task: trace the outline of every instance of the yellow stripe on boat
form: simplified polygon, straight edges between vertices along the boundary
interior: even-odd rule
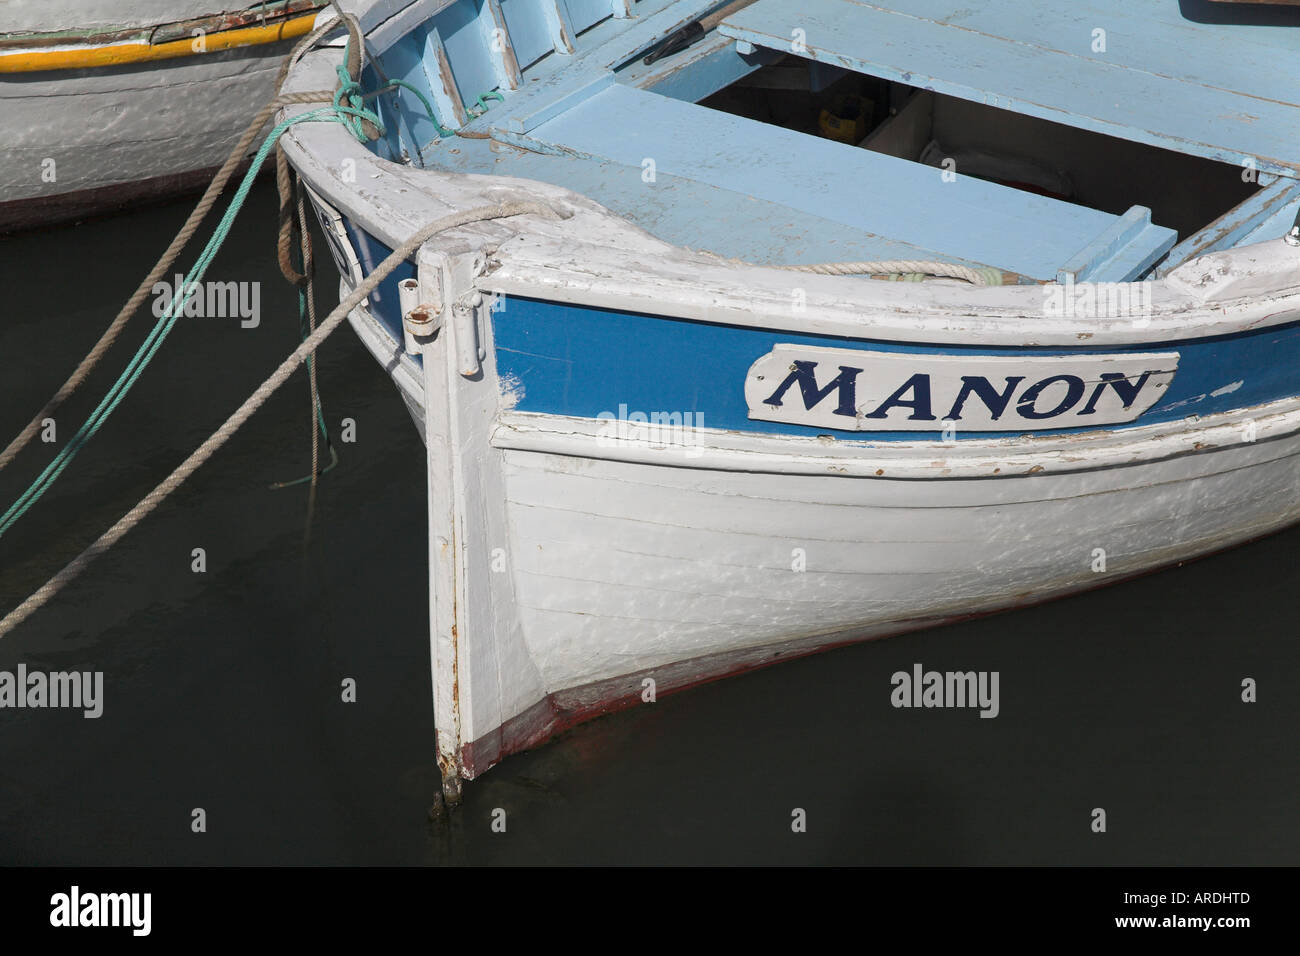
[[[128,43],[90,47],[19,51],[0,55],[0,74],[104,67],[198,55],[240,47],[268,44],[303,36],[312,30],[317,10],[312,10],[306,14],[264,25],[237,28],[155,44],[145,43]]]

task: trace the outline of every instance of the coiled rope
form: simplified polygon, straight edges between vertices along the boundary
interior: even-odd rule
[[[897,276],[904,281],[917,281],[925,277],[937,277],[961,279],[978,286],[1001,285],[1005,283],[1005,275],[1001,270],[991,267],[974,268],[940,261],[908,260],[882,260],[876,261],[847,262],[778,266],[780,270],[834,276],[857,275],[886,275]]]
[[[375,268],[321,323],[202,445],[99,538],[0,621],[0,638],[4,637],[73,580],[97,558],[109,550],[156,508],[215,453],[297,369],[344,320],[396,267],[415,253],[424,242],[443,231],[476,222],[532,214],[551,219],[562,217],[545,203],[522,201],[482,206],[441,217],[418,230]]]

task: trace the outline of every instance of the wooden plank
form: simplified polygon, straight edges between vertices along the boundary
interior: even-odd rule
[[[521,83],[521,72],[511,38],[499,0],[485,0],[479,14],[487,39],[488,48],[493,56],[500,86],[510,90],[517,90]]]
[[[1198,256],[1239,245],[1279,238],[1289,230],[1300,207],[1300,183],[1286,178],[1280,178],[1218,218],[1212,223],[1174,247],[1159,269],[1159,274],[1163,275]]]
[[[576,31],[570,19],[567,7],[563,0],[539,0],[549,29],[552,45],[555,52],[562,55],[569,55],[575,52],[574,40]]]
[[[1300,32],[1294,28],[1245,27],[1197,22],[1184,16],[1178,3],[1151,2],[1135,3],[1130,0],[1084,0],[1032,4],[1010,0],[988,0],[976,6],[957,0],[885,0],[875,3],[851,0],[855,4],[885,10],[910,19],[928,22],[937,29],[999,37],[1040,50],[1059,64],[1075,59],[1169,77],[1193,87],[1202,86],[1290,104],[1300,102],[1300,66],[1292,66],[1285,58],[1300,55]]]
[[[567,12],[569,20],[576,36],[601,20],[613,15],[611,0],[561,0]]]
[[[541,9],[533,0],[499,0],[500,5],[520,68],[524,70],[541,58],[549,54],[553,48],[548,25]]]
[[[458,127],[465,125],[468,118],[457,83],[453,74],[445,46],[438,30],[434,28],[429,30],[427,40],[427,54],[431,61],[430,68],[426,68],[429,78],[433,104],[445,126]]]
[[[536,55],[536,38],[529,35],[528,30],[536,25],[528,17],[538,9],[519,0],[501,0],[502,9],[513,39],[520,63],[529,78],[517,92],[491,110],[492,124],[525,133],[537,121],[531,118],[553,115],[557,104],[576,94],[579,100],[593,83],[602,84],[610,81],[608,74],[677,29],[684,19],[691,19],[708,6],[711,0],[680,0],[672,4],[664,0],[640,0],[635,18],[610,18],[592,28],[582,37],[583,45],[570,57],[544,57],[529,67]]]
[[[685,178],[753,196],[893,239],[1042,279],[1050,279],[1088,240],[1110,228],[1116,216],[965,176],[946,182],[940,170],[615,84],[531,131],[530,140],[557,150],[643,168],[652,159],[655,173]],[[1163,253],[1173,242],[1172,231],[1155,227],[1142,238]],[[1091,277],[1098,281],[1125,281],[1135,274],[1104,269]]]
[[[430,154],[430,164],[452,172],[501,174],[561,185],[599,203],[665,241],[755,263],[793,263],[898,259],[953,259],[942,251],[908,244],[738,192],[661,173],[655,190],[646,188],[641,167],[612,163],[574,162],[571,157],[530,151],[504,157],[485,141],[462,141],[457,154],[442,150]]]
[[[1150,231],[1161,229],[1151,224],[1149,208],[1134,206],[1078,251],[1059,269],[1056,277],[1058,282],[1104,281],[1101,277],[1114,274],[1129,273],[1135,275],[1143,274],[1173,246],[1176,236],[1167,229],[1157,236]]]
[[[727,19],[718,30],[741,41],[788,51],[798,40],[799,55],[888,79],[1126,139],[1236,164],[1249,155],[1261,170],[1295,177],[1300,164],[1300,60],[1274,44],[1300,44],[1300,37],[1271,30],[1268,45],[1204,24],[1178,25],[1123,12],[1116,1],[1063,13],[1058,5],[1045,10],[1008,0],[992,0],[978,10],[957,7],[956,0],[891,0],[886,7],[853,0],[801,0],[797,10],[776,0],[762,0]],[[1107,30],[1104,49],[1093,50],[1093,30]]]
[[[647,66],[639,59],[619,72],[617,81],[673,98],[696,102],[758,70],[780,56],[769,50],[748,56],[742,56],[737,52],[735,40],[713,33],[679,55],[662,58]]]

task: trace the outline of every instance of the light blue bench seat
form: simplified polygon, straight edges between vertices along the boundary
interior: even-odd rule
[[[515,139],[523,145],[568,156],[574,162],[612,163],[640,170],[652,168],[656,177],[667,176],[751,197],[756,202],[772,203],[902,244],[927,257],[948,257],[990,265],[1039,279],[1055,278],[1069,265],[1074,278],[1098,281],[1126,281],[1141,275],[1175,243],[1174,231],[1150,224],[1148,212],[1138,207],[1122,217],[962,175],[948,182],[938,169],[613,83]],[[657,182],[637,182],[638,191],[649,201]],[[747,228],[742,220],[731,228]]]

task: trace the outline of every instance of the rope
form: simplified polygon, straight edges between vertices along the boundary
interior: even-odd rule
[[[40,430],[42,422],[53,414],[81,385],[120,335],[127,322],[132,318],[158,281],[167,273],[213,207],[258,134],[275,112],[287,105],[330,100],[329,91],[288,94],[279,93],[290,68],[305,51],[339,23],[337,17],[310,34],[298,43],[281,67],[276,84],[277,95],[257,112],[176,236],[100,338],[61,387],[0,454],[0,471],[7,467]]]
[[[439,232],[476,222],[532,213],[554,219],[560,217],[551,207],[537,202],[525,201],[477,207],[442,217],[420,229],[373,270],[281,364],[217,430],[179,466],[92,544],[0,621],[0,638],[5,637],[79,575],[97,558],[110,549],[155,509],[232,437],[236,432],[375,288],[401,263],[411,256],[422,244]]]
[[[309,531],[320,474],[319,463],[319,439],[325,428],[320,403],[314,353],[308,356],[307,361],[309,384],[309,399],[311,446],[311,475],[307,527]],[[307,277],[306,288],[299,296],[305,300],[308,323],[307,338],[316,329],[316,319],[314,301],[314,269],[312,243],[306,220],[304,193],[300,181],[296,188],[299,227],[302,238],[302,257],[304,273]]]
[[[973,268],[956,264],[937,261],[903,260],[875,261],[828,263],[776,267],[782,270],[827,275],[903,275],[916,274],[925,276],[955,278],[964,280],[978,286],[1003,285],[1003,272],[991,267]]]
[[[282,275],[296,287],[306,282],[306,276],[295,269],[292,262],[292,250],[295,244],[301,246],[301,238],[294,235],[297,230],[293,209],[294,199],[289,164],[281,146],[276,142],[276,182],[279,201],[279,226],[277,238],[277,259]],[[333,95],[333,103],[338,110],[346,96],[350,107],[365,115],[374,115],[363,109],[366,96],[360,95],[359,75],[361,66],[360,57],[353,52],[362,48],[359,25],[355,17],[345,13],[319,28],[313,35],[323,35],[333,29],[341,22],[346,26],[349,34],[344,53],[344,64],[337,65],[336,72],[340,80]],[[377,128],[366,120],[341,116],[340,121],[363,143],[379,136],[383,126]],[[277,89],[282,85],[290,67],[297,61],[292,53],[282,66],[277,82]]]
[[[309,355],[307,361],[311,404],[312,426],[310,430],[312,445],[312,469],[309,475],[288,481],[276,482],[269,486],[272,491],[311,482],[308,506],[308,522],[304,540],[304,545],[309,539],[310,522],[314,511],[316,488],[319,477],[331,471],[338,464],[339,458],[330,438],[319,397],[314,356]],[[305,193],[298,178],[296,186],[298,221],[298,232],[301,238],[300,258],[306,278],[305,287],[299,288],[299,320],[301,338],[306,339],[317,326],[314,299],[314,267],[310,234],[307,224]],[[330,456],[330,462],[323,470],[319,466],[319,437],[324,437]]]
[[[257,174],[271,149],[285,130],[299,123],[324,119],[338,120],[339,109],[349,113],[349,107],[332,106],[306,112],[282,121],[274,127],[258,151],[231,202],[196,262],[173,295],[170,303],[120,376],[72,439],[0,518],[0,536],[6,533],[48,489],[82,448],[99,430],[139,378],[173,328],[184,306],[196,289],[226,237],[251,188]]]
[[[211,210],[257,134],[273,114],[285,105],[310,102],[328,97],[329,93],[304,93],[279,96],[265,105],[256,115],[184,224],[179,232],[97,342],[66,381],[25,427],[0,454],[0,470],[7,466],[35,436],[45,418],[50,417],[80,386],[116,340],[127,323],[135,314],[154,286],[170,268]]]
[[[383,126],[375,114],[348,101],[346,106],[340,90],[333,93],[333,105],[310,111],[283,120],[272,129],[255,155],[231,202],[196,262],[184,279],[156,324],[108,392],[74,436],[0,518],[0,536],[4,535],[44,494],[80,451],[97,433],[133,386],[172,330],[184,306],[196,289],[226,238],[269,152],[285,131],[298,123],[321,120],[339,122],[358,136],[365,135],[368,124],[373,124],[382,136]],[[350,38],[345,55],[350,65],[358,61]],[[315,94],[295,94],[295,101],[314,102],[305,98]],[[356,31],[355,20],[348,20],[349,29]],[[340,82],[347,74],[339,67]]]

